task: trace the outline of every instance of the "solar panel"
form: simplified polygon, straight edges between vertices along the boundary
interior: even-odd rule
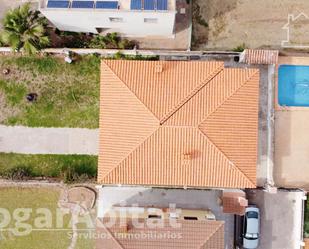
[[[144,10],[154,10],[155,8],[155,0],[144,0]]]
[[[168,1],[167,3],[168,0],[157,0],[157,10],[167,10],[168,5]]]
[[[96,4],[96,8],[103,9],[118,9],[118,1],[97,1]]]
[[[49,1],[51,0],[49,0],[47,4],[47,8],[68,8],[69,6],[69,1],[55,0]]]
[[[93,8],[94,6],[94,1],[73,1],[72,4],[72,8]]]
[[[131,0],[131,9],[134,10],[141,10],[142,8],[142,0]]]

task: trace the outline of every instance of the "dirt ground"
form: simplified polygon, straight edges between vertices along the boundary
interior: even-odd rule
[[[288,14],[294,15],[295,20],[290,22],[289,28],[290,30],[290,42],[285,43],[286,46],[292,45],[293,46],[302,45],[309,46],[309,0],[220,0],[193,0],[193,37],[192,44],[194,49],[219,50],[230,50],[242,45],[249,48],[280,48],[282,41],[287,40],[287,29],[282,29],[288,22]],[[306,14],[297,18],[300,13]]]

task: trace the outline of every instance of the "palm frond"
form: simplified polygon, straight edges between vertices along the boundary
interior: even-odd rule
[[[45,18],[41,16],[39,11],[34,11],[30,9],[30,4],[26,3],[26,4],[19,6],[19,7],[9,11],[7,13],[3,19],[3,26],[4,30],[1,34],[1,39],[4,43],[9,45],[15,49],[18,50],[22,49],[24,52],[32,54],[36,52],[40,49],[46,47],[49,43],[49,39],[46,35],[46,29],[47,23]]]

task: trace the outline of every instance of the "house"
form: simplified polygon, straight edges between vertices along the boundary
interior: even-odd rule
[[[169,38],[174,36],[174,27],[176,11],[176,0],[100,0],[44,0],[39,9],[44,16],[60,30],[65,31],[93,33],[103,33],[116,32],[124,36],[133,37],[167,37]]]
[[[139,212],[138,218],[126,217],[119,216],[127,207],[123,207],[121,212],[113,212],[115,215],[102,218],[98,220],[96,228],[97,239],[96,240],[96,249],[142,249],[153,248],[176,249],[224,249],[224,221],[210,220],[200,217],[203,212],[195,210],[184,210],[184,213],[190,213],[190,219],[186,219],[178,217],[174,213],[163,210],[161,211],[164,217],[159,217],[147,214],[149,212]],[[137,216],[137,215],[132,209],[131,214]],[[138,208],[142,210],[143,208]]]
[[[168,187],[221,188],[256,188],[256,180],[258,125],[259,79],[259,70],[252,68],[225,68],[224,63],[215,61],[147,61],[103,60],[101,66],[100,129],[100,145],[98,169],[98,183],[105,185],[134,185]]]

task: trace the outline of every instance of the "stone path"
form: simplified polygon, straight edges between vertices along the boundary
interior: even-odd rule
[[[4,152],[8,153],[12,152],[16,153],[33,154],[77,154],[98,155],[98,145],[99,133],[98,129],[68,128],[32,128],[20,126],[6,126],[0,125],[0,152]]]

